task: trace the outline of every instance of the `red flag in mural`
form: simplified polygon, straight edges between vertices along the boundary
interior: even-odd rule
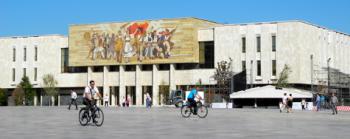
[[[128,27],[129,34],[140,35],[141,35],[145,34],[148,27],[148,23],[146,22],[141,24],[135,23],[134,23]]]

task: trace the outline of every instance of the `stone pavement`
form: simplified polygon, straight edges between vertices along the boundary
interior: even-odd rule
[[[102,127],[98,127],[91,125],[83,127],[78,123],[78,110],[69,110],[65,107],[0,107],[0,139],[48,139],[87,138],[91,139],[95,138],[112,139],[140,139],[138,138],[151,139],[157,138],[164,139],[209,139],[244,138],[268,138],[279,139],[314,138],[328,138],[346,139],[350,138],[350,112],[341,112],[337,115],[331,115],[329,111],[316,112],[304,111],[296,111],[293,113],[281,113],[277,110],[271,109],[210,109],[207,118],[201,119],[195,116],[186,119],[181,117],[179,109],[173,108],[154,108],[150,109],[140,108],[102,108],[105,114],[105,121]]]

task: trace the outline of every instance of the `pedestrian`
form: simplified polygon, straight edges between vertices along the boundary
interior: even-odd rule
[[[319,93],[317,93],[316,96],[316,103],[315,101],[316,105],[316,111],[319,111],[320,109],[321,103],[321,99]]]
[[[126,105],[126,100],[124,96],[123,95],[123,99],[121,100],[123,100],[122,105],[122,107],[125,107]]]
[[[302,110],[305,110],[306,108],[306,100],[304,99],[303,98],[301,102]]]
[[[292,94],[289,94],[288,100],[287,101],[288,109],[288,113],[291,113],[292,111],[293,99]]]
[[[288,96],[287,98],[287,93],[284,93],[284,96],[282,98],[282,104],[280,106],[280,113],[282,113],[287,107],[287,100]]]
[[[122,103],[123,107],[129,107],[129,96],[125,97],[123,95],[123,98],[124,102]]]
[[[132,102],[131,101],[131,96],[129,95],[127,95],[126,102],[126,106],[129,107],[130,106]]]
[[[68,108],[70,111],[71,104],[75,103],[73,104],[76,106],[76,110],[78,110],[76,99],[77,99],[77,93],[75,91],[71,90],[70,89],[71,95],[71,101]]]
[[[107,93],[104,97],[104,103],[105,107],[108,107],[109,101],[109,97]]]
[[[336,93],[332,93],[332,98],[331,96],[330,101],[332,112],[333,115],[338,113],[337,110],[338,99],[336,95],[334,94]]]
[[[151,108],[152,102],[152,100],[148,92],[146,95],[146,108]]]

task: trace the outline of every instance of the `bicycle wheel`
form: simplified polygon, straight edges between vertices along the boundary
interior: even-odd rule
[[[208,111],[207,107],[202,105],[203,106],[198,107],[197,113],[198,117],[203,118],[205,118],[207,116],[208,112]]]
[[[90,120],[90,117],[88,111],[87,112],[86,108],[81,108],[79,112],[79,121],[82,126],[86,126]]]
[[[95,121],[96,122],[94,122],[96,126],[102,126],[102,125],[104,121],[104,115],[103,111],[99,108],[96,108],[95,113],[95,118],[94,116]]]
[[[190,117],[191,113],[191,108],[189,106],[185,105],[181,108],[181,113],[183,117],[187,118]]]

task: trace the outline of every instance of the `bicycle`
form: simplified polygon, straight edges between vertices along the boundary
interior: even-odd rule
[[[194,109],[187,100],[187,103],[181,107],[181,113],[184,118],[186,118],[190,117],[191,114],[194,113]],[[201,101],[198,101],[197,104],[197,116],[201,118],[205,118],[208,114],[208,110],[207,106],[203,105],[201,104],[203,103],[198,103]]]
[[[82,126],[85,126],[92,120],[95,125],[98,126],[102,126],[102,125],[104,121],[104,114],[102,110],[98,107],[97,106],[95,102],[93,103],[95,104],[91,105],[91,108],[88,108],[88,106],[81,108],[79,112],[79,121]],[[93,113],[94,111],[94,115]]]

